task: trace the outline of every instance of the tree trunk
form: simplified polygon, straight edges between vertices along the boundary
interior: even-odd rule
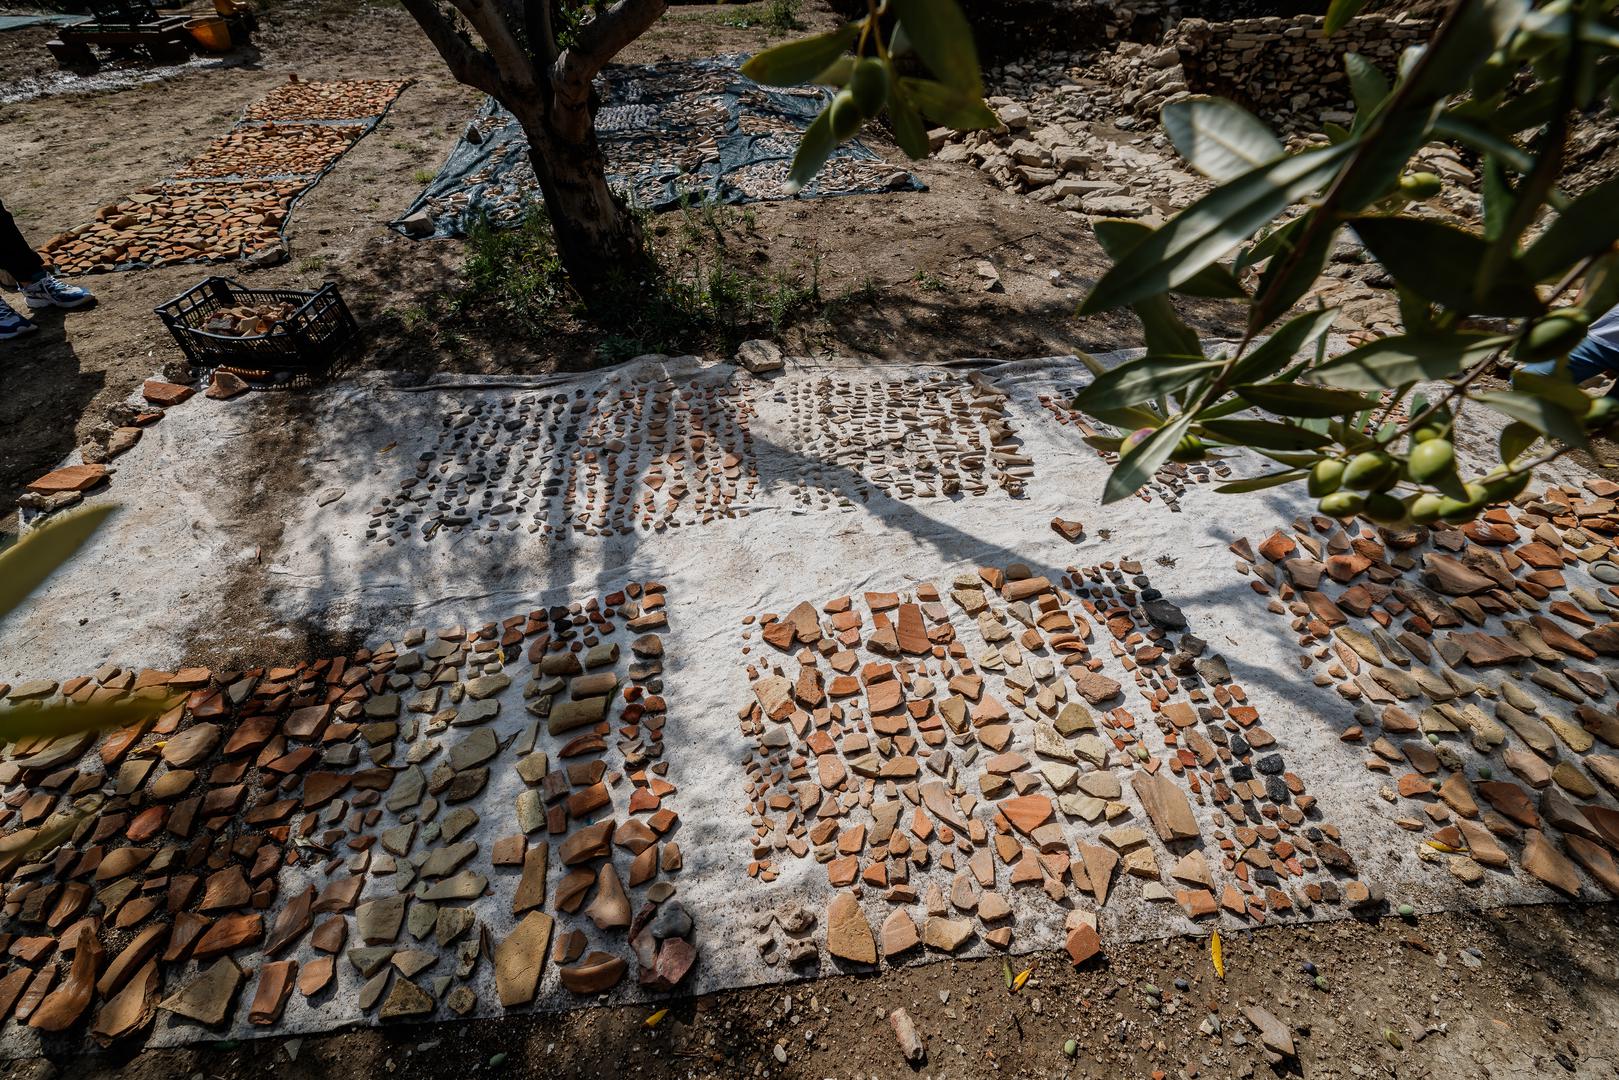
[[[638,219],[607,184],[604,159],[588,111],[585,121],[559,125],[547,116],[525,111],[516,115],[529,141],[532,166],[542,189],[558,253],[577,291],[593,311],[620,295],[622,289],[639,285],[652,270]]]

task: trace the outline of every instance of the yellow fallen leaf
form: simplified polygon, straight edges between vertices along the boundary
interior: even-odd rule
[[[666,1016],[668,1012],[668,1008],[660,1008],[645,1019],[644,1026],[648,1028],[655,1028]]]
[[[1014,979],[1012,985],[1013,992],[1019,992],[1027,982],[1033,971],[1032,967],[1019,972]]]
[[[1218,931],[1214,931],[1211,936],[1211,959],[1216,976],[1223,980],[1225,972],[1223,960],[1223,948],[1221,939]]]
[[[1458,853],[1464,850],[1430,838],[1426,843],[1431,848],[1444,853]]]

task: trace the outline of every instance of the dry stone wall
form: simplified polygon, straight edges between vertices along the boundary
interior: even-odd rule
[[[1157,68],[1155,78],[1182,82],[1189,91],[1227,96],[1265,114],[1344,109],[1352,99],[1341,56],[1355,51],[1391,74],[1403,49],[1425,42],[1434,30],[1434,22],[1401,17],[1363,16],[1330,37],[1323,32],[1323,18],[1312,16],[1245,19],[1218,24],[1195,18],[1181,21],[1165,44],[1178,52],[1183,79],[1174,80]]]
[[[1166,0],[958,0],[971,25],[980,56],[990,63],[1026,58],[1031,50],[1053,47],[1076,50],[1103,47],[1116,40],[1144,40],[1160,38],[1179,15],[1182,7]],[[830,0],[832,8],[844,18],[862,18],[867,12],[866,0]]]

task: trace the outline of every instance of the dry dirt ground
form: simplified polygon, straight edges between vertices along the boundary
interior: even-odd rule
[[[229,128],[242,109],[288,76],[415,79],[382,121],[296,206],[287,235],[292,258],[280,267],[244,275],[240,267],[179,266],[90,277],[101,305],[93,312],[46,316],[32,340],[5,343],[0,380],[0,506],[95,431],[105,408],[181,355],[151,310],[213,271],[242,277],[253,285],[309,288],[333,279],[372,334],[367,366],[533,373],[591,363],[590,341],[535,344],[497,334],[457,334],[453,348],[431,348],[439,334],[420,317],[459,285],[463,241],[409,241],[384,227],[412,201],[447,153],[479,98],[453,81],[410,19],[397,7],[291,0],[270,5],[252,49],[225,66],[108,93],[54,95],[0,107],[0,198],[35,242],[90,219],[101,205],[164,177]],[[787,335],[794,350],[889,357],[975,354],[1020,357],[1129,345],[1138,337],[1134,323],[1115,316],[1078,322],[1070,313],[1103,264],[1089,228],[1035,202],[1000,191],[966,165],[917,164],[930,193],[758,204],[746,229],[734,220],[721,239],[734,257],[760,271],[817,276],[827,308]],[[674,7],[659,26],[620,57],[625,63],[753,50],[772,39],[763,28],[738,26],[755,6]],[[44,29],[0,33],[0,85],[41,73]],[[1004,292],[983,292],[973,264],[986,257],[1000,269]],[[815,3],[799,16],[807,28],[828,25],[834,17]],[[1212,308],[1192,314],[1205,332],[1229,331]],[[878,151],[901,161],[896,149],[876,141]]]
[[[1094,1078],[1301,1076],[1479,1078],[1619,1075],[1619,942],[1613,905],[1585,907],[1521,907],[1490,912],[1266,930],[1225,939],[1226,978],[1216,979],[1203,941],[1178,940],[1114,947],[1103,965],[1076,971],[1060,956],[1025,957],[1034,972],[1020,993],[1008,993],[998,961],[949,961],[893,970],[871,977],[839,977],[672,1002],[662,1022],[648,1029],[648,1007],[583,1009],[556,1016],[361,1030],[315,1038],[267,1040],[144,1053],[134,1058],[65,1062],[63,1075],[154,1080],[160,1077],[546,1077],[732,1077],[1063,1076]],[[1274,1070],[1242,1011],[1259,1003],[1292,1027],[1298,1060]],[[905,1007],[927,1048],[927,1060],[913,1070],[902,1058],[887,1016]]]
[[[928,1076],[1239,1076],[1272,1074],[1242,1007],[1259,1001],[1293,1027],[1303,1076],[1619,1076],[1619,917],[1607,906],[1537,908],[1268,930],[1227,940],[1227,979],[1215,980],[1201,941],[1118,946],[1102,967],[1075,972],[1060,956],[1034,957],[1034,974],[1021,994],[1007,994],[998,961],[951,962],[675,1002],[659,1026],[646,1028],[647,1009],[586,1009],[559,1016],[355,1031],[319,1037],[57,1062],[63,1076],[198,1077],[507,1076],[905,1076],[887,1014],[908,1008],[928,1046]],[[0,107],[0,197],[37,240],[87,219],[112,198],[159,179],[228,128],[243,107],[294,72],[305,78],[410,76],[416,80],[381,123],[296,208],[288,234],[292,259],[252,280],[305,287],[335,279],[373,335],[368,363],[405,368],[535,372],[590,362],[589,348],[474,337],[452,353],[430,347],[431,332],[407,317],[456,287],[465,248],[459,241],[409,242],[383,227],[418,194],[476,105],[476,95],[454,83],[397,7],[280,3],[265,11],[256,49],[234,65],[107,93],[58,95]],[[790,333],[792,348],[881,356],[1032,355],[1133,344],[1136,328],[1120,320],[1075,321],[1069,313],[1102,264],[1089,229],[1054,211],[995,189],[970,168],[926,163],[916,166],[930,193],[757,205],[753,227],[725,237],[762,267],[792,272],[817,263],[822,293],[842,301]],[[0,506],[95,430],[104,410],[179,356],[150,310],[210,271],[189,266],[94,277],[97,310],[45,320],[34,340],[0,346]],[[681,7],[623,58],[635,62],[754,49],[768,39],[733,8]],[[0,33],[0,81],[42,73],[42,30]],[[982,292],[972,263],[986,257],[999,267],[1005,292]],[[1206,333],[1229,330],[1213,308],[1192,314]],[[37,1063],[18,1063],[9,1075],[38,1076]],[[831,18],[815,8],[802,15],[812,28]],[[1324,990],[1302,968],[1307,961],[1323,974]],[[262,462],[238,462],[245,483]]]

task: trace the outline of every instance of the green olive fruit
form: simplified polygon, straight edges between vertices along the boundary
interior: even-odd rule
[[[1419,483],[1425,483],[1451,470],[1454,463],[1454,446],[1448,439],[1434,438],[1417,444],[1411,451],[1407,463],[1406,470],[1411,479]]]
[[[866,57],[855,64],[849,78],[847,88],[858,105],[864,118],[869,119],[876,117],[885,105],[889,88],[889,72],[886,64],[881,59]]]
[[[1361,511],[1365,504],[1365,499],[1362,495],[1352,492],[1339,491],[1319,499],[1318,508],[1322,513],[1335,518],[1345,518],[1353,516]]]
[[[837,94],[831,106],[831,126],[834,139],[840,143],[847,141],[858,132],[865,118],[857,101],[849,90],[845,89]]]
[[[1488,498],[1488,490],[1479,482],[1468,482],[1465,487],[1468,498],[1461,500],[1447,496],[1441,499],[1439,507],[1439,517],[1448,523],[1461,524],[1473,520],[1482,509]]]
[[[1481,483],[1486,492],[1486,502],[1491,503],[1505,502],[1515,498],[1526,489],[1532,477],[1530,472],[1527,471],[1515,474],[1493,473],[1484,477]]]
[[[1418,172],[1404,175],[1400,178],[1399,185],[1401,193],[1411,199],[1422,200],[1431,198],[1439,194],[1443,187],[1443,181],[1439,176],[1431,172]]]
[[[1427,441],[1434,438],[1447,437],[1453,422],[1453,418],[1448,408],[1441,407],[1411,433],[1411,440],[1413,444]]]
[[[1589,428],[1596,428],[1604,426],[1612,422],[1619,413],[1619,398],[1607,396],[1601,396],[1592,399],[1584,419],[1585,426]]]
[[[1407,520],[1406,508],[1403,501],[1388,493],[1374,493],[1366,497],[1362,515],[1370,520],[1379,524],[1397,524]]]
[[[1524,336],[1521,355],[1528,360],[1540,360],[1564,355],[1582,341],[1590,322],[1589,314],[1582,308],[1570,307],[1555,310],[1534,322]]]
[[[1426,525],[1438,520],[1443,500],[1441,496],[1431,493],[1423,493],[1413,497],[1408,501],[1407,514],[1413,524]]]
[[[1319,498],[1337,491],[1341,485],[1346,464],[1341,460],[1328,458],[1318,461],[1311,470],[1307,485],[1308,493],[1313,497]]]
[[[1181,438],[1170,455],[1171,460],[1180,463],[1188,463],[1203,460],[1206,456],[1207,448],[1201,439],[1194,435],[1186,435]]]
[[[1343,474],[1343,485],[1358,490],[1384,490],[1398,479],[1400,466],[1397,460],[1384,451],[1366,451],[1352,458]]]

